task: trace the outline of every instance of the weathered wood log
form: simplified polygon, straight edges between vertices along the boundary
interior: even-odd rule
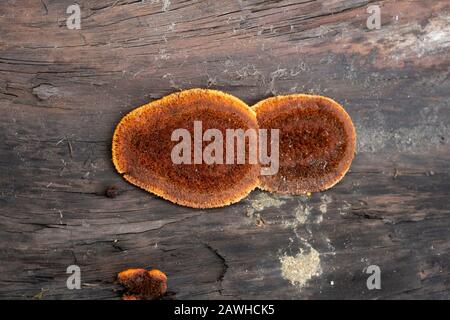
[[[66,28],[67,8],[73,0],[3,1],[0,5],[0,203],[0,298],[89,299],[119,299],[119,286],[113,282],[117,272],[129,267],[155,267],[167,273],[169,288],[178,299],[219,298],[450,298],[450,181],[449,177],[450,69],[450,7],[447,0],[387,1],[350,0],[294,1],[229,0],[225,1],[129,1],[123,0],[79,1],[82,17],[80,31]],[[135,107],[175,91],[195,87],[208,87],[226,91],[251,104],[272,95],[295,92],[314,93],[332,97],[346,107],[358,130],[358,153],[348,174],[334,189],[310,197],[282,197],[256,191],[239,203],[222,209],[198,210],[176,206],[127,184],[111,166],[111,134],[120,118]],[[312,247],[320,256],[320,273],[300,288],[283,277],[281,260]],[[381,269],[381,290],[367,290],[365,267],[377,264]],[[66,268],[74,263],[81,268],[82,290],[68,290]],[[381,6],[381,29],[369,30],[366,25],[368,5]],[[117,185],[118,195],[113,198],[104,196],[107,187]]]

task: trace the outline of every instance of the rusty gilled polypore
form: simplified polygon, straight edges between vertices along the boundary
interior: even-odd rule
[[[193,123],[201,120],[204,132],[208,129],[218,129],[225,137],[227,129],[258,129],[255,113],[242,101],[232,96],[219,91],[202,89],[193,89],[169,95],[159,100],[147,104],[132,111],[123,118],[117,126],[113,136],[112,153],[113,162],[117,170],[127,181],[163,198],[181,205],[198,208],[209,208],[225,206],[240,200],[249,194],[258,184],[259,164],[252,164],[248,162],[244,164],[225,164],[203,164],[174,164],[171,157],[172,150],[178,142],[170,140],[175,129],[186,129],[193,135]],[[209,143],[203,141],[203,148]]]
[[[156,269],[148,271],[144,269],[127,269],[127,270],[120,272],[117,277],[118,282],[125,287],[126,293],[122,296],[123,300],[153,300],[161,297],[167,292],[167,278],[164,273]]]
[[[351,119],[345,110],[335,101],[326,97],[300,94],[269,98],[258,103],[252,107],[257,115],[258,124],[261,129],[279,129],[279,170],[276,175],[260,176],[260,188],[266,191],[289,194],[301,194],[321,191],[332,187],[343,178],[350,166],[354,156],[356,144],[356,133]]]

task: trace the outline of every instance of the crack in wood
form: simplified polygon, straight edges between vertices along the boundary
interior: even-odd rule
[[[229,267],[224,256],[219,253],[218,249],[214,248],[209,244],[205,242],[202,242],[203,245],[217,257],[219,261],[221,261],[222,268],[221,272],[217,277],[216,281],[219,283],[219,287],[218,291],[222,296],[223,292],[223,285],[222,283],[224,279],[226,273]]]

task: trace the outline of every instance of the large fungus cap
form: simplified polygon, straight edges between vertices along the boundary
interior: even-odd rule
[[[177,164],[172,161],[171,154],[172,150],[180,141],[172,141],[171,136],[175,129],[187,129],[194,140],[194,121],[201,121],[203,133],[208,129],[218,129],[222,134],[225,147],[226,129],[258,129],[255,113],[242,101],[228,94],[213,90],[192,89],[170,95],[135,109],[124,117],[117,126],[113,136],[112,151],[113,162],[117,170],[129,182],[163,198],[181,205],[198,208],[207,208],[220,207],[239,201],[258,185],[259,165],[247,162],[240,164],[236,161],[232,164],[220,164],[194,163],[194,145],[192,141],[192,164]],[[202,145],[203,149],[212,142],[204,141]],[[245,150],[248,151],[248,139]]]

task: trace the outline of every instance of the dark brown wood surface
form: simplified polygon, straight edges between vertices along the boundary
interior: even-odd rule
[[[169,276],[169,289],[177,299],[256,298],[308,299],[317,298],[389,298],[450,298],[450,141],[450,4],[448,0],[388,1],[344,0],[264,1],[260,0],[212,1],[152,0],[142,1],[120,0],[79,1],[82,15],[81,30],[68,30],[66,10],[72,0],[4,0],[0,7],[0,299],[118,299],[120,286],[114,283],[116,273],[127,267],[157,267]],[[324,94],[342,103],[354,121],[358,135],[358,153],[345,179],[329,191],[307,197],[282,197],[255,191],[242,202],[222,209],[198,210],[172,205],[125,182],[113,169],[110,152],[112,131],[123,115],[136,107],[170,93],[192,87],[210,87],[231,93],[251,104],[271,95],[298,92]],[[293,256],[310,246],[319,253],[322,272],[300,288],[282,277],[280,256]],[[371,264],[381,267],[381,290],[367,290],[365,268]],[[73,263],[81,267],[82,290],[68,290],[66,268]],[[370,31],[366,26],[369,4],[381,6],[382,29]],[[104,197],[106,187],[116,184],[120,194],[115,198]]]

